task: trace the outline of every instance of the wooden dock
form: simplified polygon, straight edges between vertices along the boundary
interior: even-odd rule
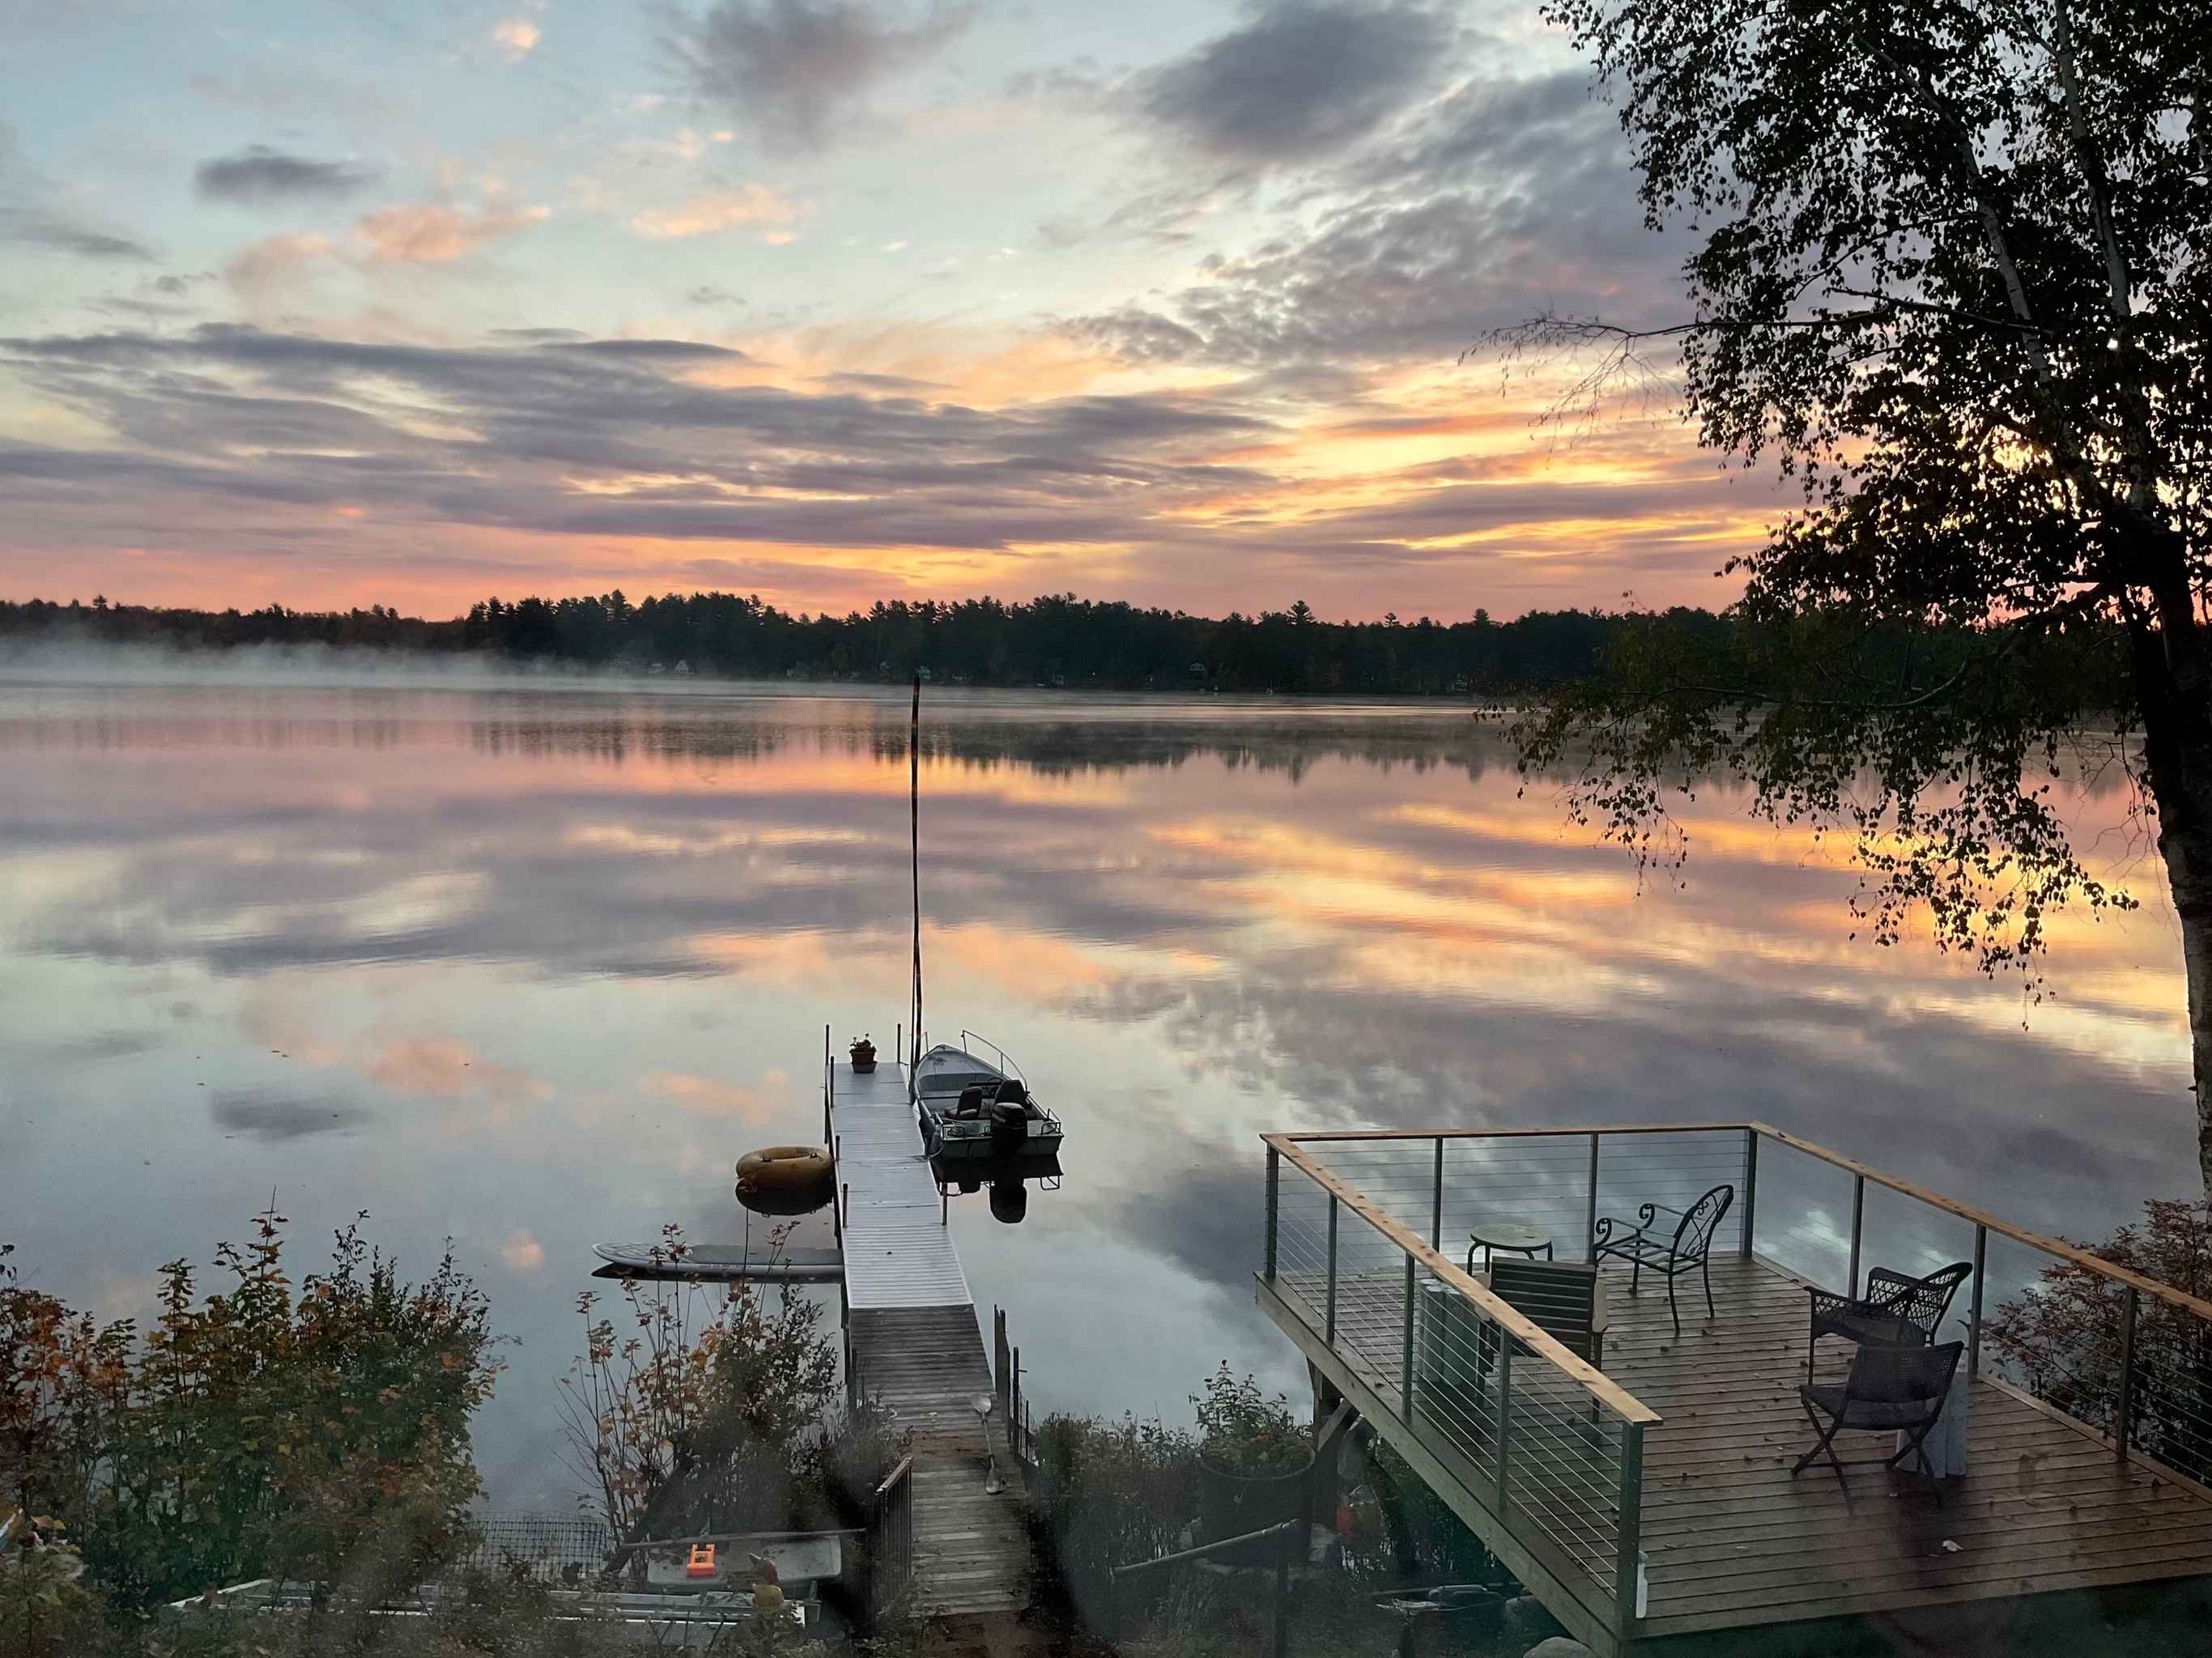
[[[1642,1546],[1649,1557],[1649,1604],[1633,1643],[1753,1629],[1776,1638],[1782,1625],[2212,1575],[2212,1502],[2200,1487],[2117,1458],[2107,1441],[1986,1375],[1971,1382],[1967,1470],[1942,1502],[1874,1468],[1852,1468],[1848,1492],[1824,1466],[1789,1473],[1813,1436],[1796,1396],[1806,1359],[1807,1300],[1801,1280],[1762,1260],[1714,1257],[1711,1274],[1718,1316],[1709,1322],[1694,1279],[1683,1291],[1683,1334],[1674,1335],[1662,1285],[1631,1298],[1626,1272],[1610,1270],[1604,1375],[1665,1418],[1648,1438],[1640,1518]],[[1335,1288],[1335,1343],[1322,1339],[1324,1288],[1317,1274],[1286,1273],[1260,1287],[1261,1304],[1392,1443],[1449,1478],[1440,1496],[1496,1527],[1480,1481],[1424,1424],[1399,1420],[1405,1288],[1397,1273],[1345,1274]],[[1561,1558],[1556,1575],[1569,1594],[1595,1587],[1613,1568],[1600,1539],[1592,1538],[1587,1558]],[[1820,1380],[1841,1380],[1850,1349],[1832,1339],[1820,1354]],[[1584,1396],[1551,1383],[1559,1422],[1577,1421]],[[1838,1447],[1844,1456],[1868,1455],[1878,1436],[1846,1435]],[[1534,1363],[1515,1372],[1522,1386],[1546,1385]]]
[[[1024,1495],[1022,1467],[1011,1453],[1005,1420],[994,1413],[986,1430],[972,1405],[994,1390],[972,1295],[944,1218],[944,1205],[919,1138],[902,1066],[885,1060],[865,1076],[839,1059],[830,1072],[830,1122],[836,1162],[847,1319],[848,1372],[855,1394],[889,1407],[912,1436],[912,1594],[916,1612],[957,1620],[1011,1614],[1030,1605],[1032,1553],[1021,1512]],[[983,1489],[993,1457],[1005,1489],[994,1497]]]

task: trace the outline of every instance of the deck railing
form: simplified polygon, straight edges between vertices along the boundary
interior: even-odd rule
[[[1485,1218],[1541,1227],[1560,1260],[1584,1260],[1599,1217],[1634,1218],[1644,1202],[1682,1211],[1713,1186],[1729,1185],[1734,1197],[1711,1248],[1759,1260],[1824,1288],[1858,1290],[1876,1265],[1917,1277],[1959,1260],[1975,1266],[1937,1339],[1965,1341],[1966,1373],[2038,1400],[2123,1457],[2202,1488],[2212,1481],[2212,1303],[1759,1121],[1404,1133],[1383,1130],[1268,1135],[1265,1283],[1440,1466],[1438,1471],[1475,1496],[1497,1535],[1550,1575],[1593,1619],[1623,1639],[1634,1635],[1643,1467],[1648,1436],[1665,1432],[1660,1416],[1524,1321],[1468,1274],[1468,1236]],[[1680,1284],[1686,1330],[1704,1317],[1703,1291],[1692,1278]]]

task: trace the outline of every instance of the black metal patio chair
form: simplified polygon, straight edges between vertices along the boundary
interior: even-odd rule
[[[1868,1272],[1866,1293],[1856,1297],[1808,1286],[1811,1313],[1807,1363],[1807,1382],[1812,1382],[1815,1348],[1820,1336],[1833,1334],[1860,1345],[1925,1345],[1932,1342],[1955,1293],[1974,1270],[1971,1262],[1960,1261],[1916,1279],[1881,1266]]]
[[[1677,1338],[1680,1333],[1674,1279],[1695,1271],[1702,1275],[1710,1319],[1717,1316],[1711,1290],[1708,1260],[1712,1237],[1733,1201],[1733,1186],[1723,1183],[1710,1189],[1686,1211],[1649,1201],[1638,1206],[1637,1226],[1609,1216],[1596,1220],[1592,1235],[1591,1260],[1594,1265],[1610,1256],[1632,1263],[1631,1295],[1638,1293],[1642,1270],[1652,1270],[1667,1279],[1670,1314]],[[1660,1214],[1678,1218],[1671,1236],[1665,1237],[1656,1231]]]
[[[1933,1345],[1863,1345],[1856,1351],[1847,1380],[1840,1384],[1804,1384],[1799,1389],[1804,1412],[1819,1436],[1818,1442],[1792,1467],[1792,1478],[1824,1455],[1848,1495],[1845,1466],[1895,1467],[1909,1456],[1917,1456],[1920,1473],[1933,1475],[1933,1466],[1925,1452],[1925,1441],[1941,1417],[1964,1345],[1960,1341]],[[1837,1457],[1832,1442],[1838,1431],[1899,1432],[1905,1441],[1890,1457],[1844,1461]]]

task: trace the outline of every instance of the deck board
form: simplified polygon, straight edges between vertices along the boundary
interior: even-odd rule
[[[841,1061],[835,1066],[831,1129],[837,1149],[851,1364],[861,1395],[890,1408],[911,1437],[912,1594],[916,1612],[954,1619],[1022,1611],[1030,1601],[1032,1551],[1020,1515],[1024,1472],[1008,1448],[1003,1421],[990,1418],[988,1436],[970,1402],[994,1388],[969,1285],[941,1215],[940,1202],[907,1098],[903,1068],[890,1062],[861,1077]],[[995,1497],[982,1490],[993,1456],[1006,1489]]]
[[[2191,1487],[2119,1461],[2096,1439],[1984,1378],[1970,1382],[1967,1473],[1945,1485],[1941,1507],[1923,1484],[1869,1467],[1851,1468],[1848,1491],[1823,1467],[1791,1478],[1790,1466],[1814,1441],[1797,1399],[1806,1360],[1807,1301],[1801,1283],[1764,1262],[1731,1257],[1712,1262],[1714,1320],[1693,1278],[1677,1283],[1683,1332],[1673,1333],[1663,1285],[1627,1295],[1627,1272],[1609,1269],[1604,1373],[1665,1418],[1646,1431],[1640,1540],[1650,1559],[1647,1639],[2212,1574],[2212,1502]],[[1554,1553],[1583,1575],[1568,1587],[1601,1614],[1609,1610],[1613,1514],[1602,1489],[1613,1464],[1601,1440],[1577,1439],[1573,1413],[1583,1395],[1525,1358],[1511,1372],[1517,1411],[1527,1388],[1534,1436],[1520,1528],[1540,1520]],[[1339,1279],[1336,1347],[1350,1374],[1386,1402],[1402,1399],[1405,1314],[1402,1276],[1376,1272]],[[1313,1274],[1282,1273],[1275,1283],[1283,1304],[1318,1333],[1326,1319],[1324,1292]],[[1478,1461],[1490,1454],[1479,1401],[1434,1402],[1437,1422],[1455,1424]],[[1851,1349],[1828,1340],[1816,1358],[1820,1380],[1841,1380]],[[1846,1458],[1887,1452],[1888,1436],[1844,1434],[1838,1446]],[[1409,1432],[1404,1423],[1382,1422],[1385,1436]],[[1417,1423],[1428,1395],[1416,1388]],[[1461,1458],[1470,1480],[1485,1471]]]

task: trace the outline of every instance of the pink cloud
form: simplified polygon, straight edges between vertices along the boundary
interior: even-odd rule
[[[526,17],[518,15],[501,20],[493,29],[493,40],[510,62],[520,62],[532,52],[542,39],[542,31],[535,22]]]
[[[391,207],[363,216],[356,226],[356,234],[368,244],[372,259],[380,263],[442,264],[465,258],[489,241],[511,235],[548,218],[549,210],[542,206],[508,209],[489,206],[475,215],[449,205],[425,203]]]
[[[631,219],[631,229],[643,236],[658,240],[718,234],[750,224],[788,225],[797,218],[797,208],[786,196],[764,185],[752,183],[733,189],[706,191],[690,197],[670,210],[642,211]],[[769,232],[769,241],[790,240],[790,233]]]

